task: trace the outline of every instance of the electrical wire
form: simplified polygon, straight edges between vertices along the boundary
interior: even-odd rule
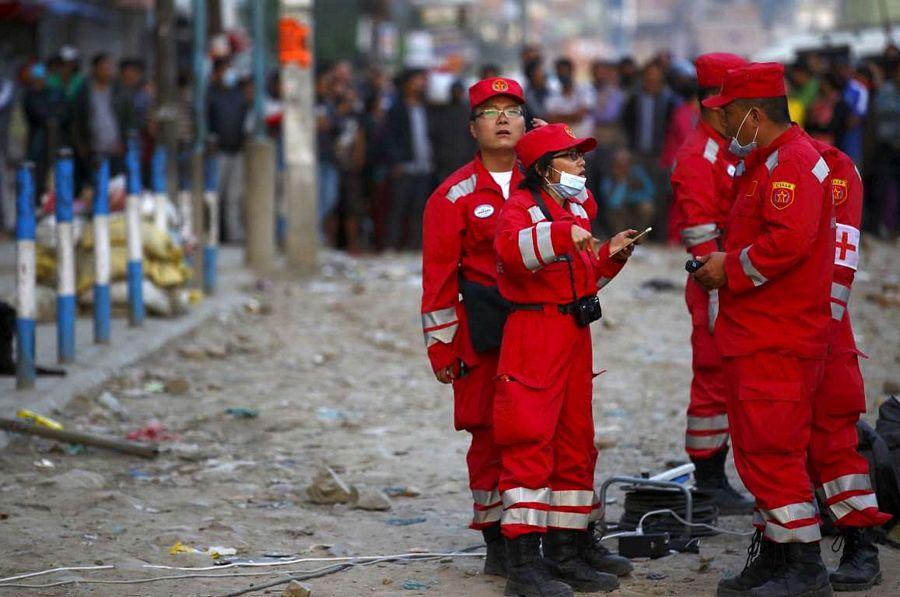
[[[670,509],[660,509],[645,513],[640,519],[635,531],[638,535],[643,534],[643,523],[646,518],[652,515],[668,513],[672,515],[675,519],[688,526],[695,527],[704,527],[720,533],[738,536],[749,536],[754,534],[754,531],[746,532],[738,532],[711,525],[704,523],[689,523],[674,511]]]

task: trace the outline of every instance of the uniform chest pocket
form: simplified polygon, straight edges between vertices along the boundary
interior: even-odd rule
[[[751,218],[757,216],[759,203],[757,195],[754,188],[752,195],[743,194],[737,198],[732,208],[733,215],[747,218]]]

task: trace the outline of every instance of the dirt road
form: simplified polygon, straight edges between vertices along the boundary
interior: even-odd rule
[[[207,553],[169,554],[175,542],[204,551],[213,546],[236,549],[238,558],[257,558],[267,554],[322,557],[458,550],[478,544],[480,536],[466,529],[470,508],[464,460],[468,436],[452,431],[449,390],[435,382],[425,360],[418,321],[419,281],[417,256],[352,261],[332,254],[318,279],[303,283],[281,280],[258,285],[243,311],[227,313],[131,369],[121,371],[112,384],[77,399],[56,417],[74,426],[121,437],[157,419],[174,438],[161,442],[168,450],[156,460],[146,461],[91,449],[74,455],[46,440],[16,438],[0,458],[0,576],[70,565],[118,565],[116,570],[67,572],[24,580],[27,585],[79,579],[127,580],[185,572],[140,570],[142,563],[187,567],[212,565]],[[611,474],[661,470],[667,461],[681,458],[690,369],[689,323],[683,301],[683,253],[643,247],[622,274],[602,292],[605,319],[595,326],[595,370],[607,370],[596,380],[594,406],[598,437],[605,442],[597,472],[598,482]],[[371,565],[308,581],[315,595],[501,595],[502,581],[481,576],[479,559],[469,557],[445,561]],[[887,383],[900,382],[900,309],[863,298],[899,281],[895,246],[871,246],[851,304],[861,347],[871,356],[863,365],[872,413]],[[742,566],[747,539],[722,536],[703,541],[700,555],[678,555],[639,564],[618,595],[710,595],[722,572]],[[143,584],[78,584],[35,590],[0,588],[0,594],[81,595],[218,595],[283,578],[277,570],[309,570],[323,563],[261,569],[267,577],[187,578]],[[308,503],[306,488],[325,464],[371,501],[373,489],[414,494],[392,497],[389,511],[374,511]],[[885,582],[870,595],[900,595],[900,553],[881,548]],[[749,517],[722,521],[734,530],[748,530]],[[655,291],[644,283],[657,279]]]

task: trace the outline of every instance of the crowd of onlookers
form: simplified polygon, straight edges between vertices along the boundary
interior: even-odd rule
[[[436,92],[427,70],[405,69],[391,79],[380,67],[354,68],[348,61],[316,67],[315,82],[320,232],[325,243],[355,251],[419,248],[424,204],[436,184],[471,159],[476,148],[469,132],[468,80],[457,79]],[[676,150],[700,117],[693,64],[662,52],[641,66],[629,57],[615,61],[597,60],[583,73],[568,58],[546,59],[537,47],[525,47],[519,73],[502,73],[518,77],[526,93],[529,124],[532,117],[569,124],[577,135],[595,135],[600,145],[588,158],[588,183],[600,205],[598,228],[608,230],[654,225],[657,239],[668,239],[669,175]],[[86,184],[98,156],[108,156],[114,173],[123,169],[125,142],[132,133],[139,137],[144,175],[148,181],[150,158],[159,130],[154,87],[142,60],[96,54],[82,70],[82,58],[74,47],[64,47],[47,62],[30,61],[13,77],[0,78],[0,164],[16,158],[34,162],[39,197],[46,189],[58,147],[73,147],[76,166],[76,193]],[[887,238],[898,234],[900,174],[900,52],[892,45],[882,55],[853,65],[846,57],[812,52],[786,67],[792,118],[815,136],[841,148],[856,161],[866,186],[865,228]],[[245,204],[243,147],[253,128],[253,80],[239,76],[228,56],[213,60],[207,96],[207,125],[216,140],[224,242],[242,241]],[[175,124],[181,185],[189,184],[189,158],[194,136],[190,76],[178,75]],[[277,74],[267,81],[266,111],[268,131],[277,141],[280,109]],[[10,169],[0,168],[3,225],[12,227]],[[477,77],[500,76],[498,67],[483,64]]]

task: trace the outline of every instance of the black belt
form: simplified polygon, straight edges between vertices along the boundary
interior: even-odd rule
[[[532,311],[537,312],[544,311],[546,306],[556,306],[559,312],[559,313],[567,315],[574,314],[576,303],[572,302],[573,303],[561,304],[554,304],[526,303],[510,303],[510,309],[513,311]]]

